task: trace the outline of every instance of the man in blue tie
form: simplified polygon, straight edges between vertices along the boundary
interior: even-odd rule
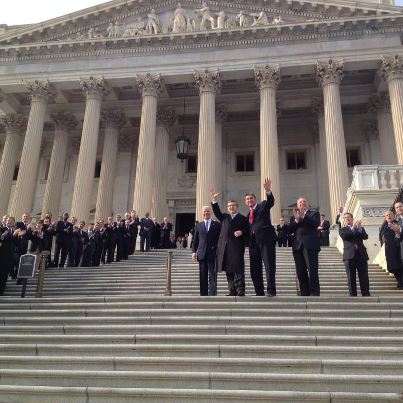
[[[216,258],[216,251],[221,228],[221,224],[219,222],[211,220],[211,208],[207,206],[202,207],[203,220],[196,225],[192,249],[192,259],[199,262],[200,295],[203,296],[213,296],[217,295],[217,285]]]

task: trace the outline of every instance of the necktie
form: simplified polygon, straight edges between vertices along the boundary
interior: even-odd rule
[[[205,227],[207,233],[208,231],[208,221],[205,221]]]
[[[254,220],[254,210],[252,207],[250,211],[249,221],[251,225],[253,224]]]

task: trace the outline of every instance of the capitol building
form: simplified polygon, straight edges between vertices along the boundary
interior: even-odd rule
[[[219,190],[222,200],[235,199],[243,203],[244,193],[252,191],[264,198],[263,178],[270,177],[276,202],[271,218],[275,224],[283,214],[288,216],[298,196],[305,195],[313,206],[333,219],[339,206],[344,205],[354,165],[403,165],[403,8],[395,6],[393,1],[311,0],[228,0],[203,2],[199,0],[114,0],[87,9],[36,24],[19,26],[0,25],[0,140],[2,151],[0,166],[0,214],[8,213],[18,217],[27,211],[38,217],[50,211],[55,217],[66,211],[87,222],[135,209],[141,217],[147,212],[161,220],[166,215],[176,224],[177,232],[188,230],[196,218],[200,218],[202,206],[210,203],[212,186]]]

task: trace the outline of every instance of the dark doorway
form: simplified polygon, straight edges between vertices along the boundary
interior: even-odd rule
[[[194,227],[195,223],[195,213],[177,213],[176,215],[175,232],[175,236],[177,240],[178,236],[182,236],[186,233],[190,233],[188,232]]]

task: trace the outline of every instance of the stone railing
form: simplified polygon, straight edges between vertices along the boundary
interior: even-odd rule
[[[403,186],[403,165],[362,165],[360,166],[355,166],[353,172],[353,179],[351,187],[349,188],[349,192],[353,191],[368,190],[385,190],[398,189]]]

